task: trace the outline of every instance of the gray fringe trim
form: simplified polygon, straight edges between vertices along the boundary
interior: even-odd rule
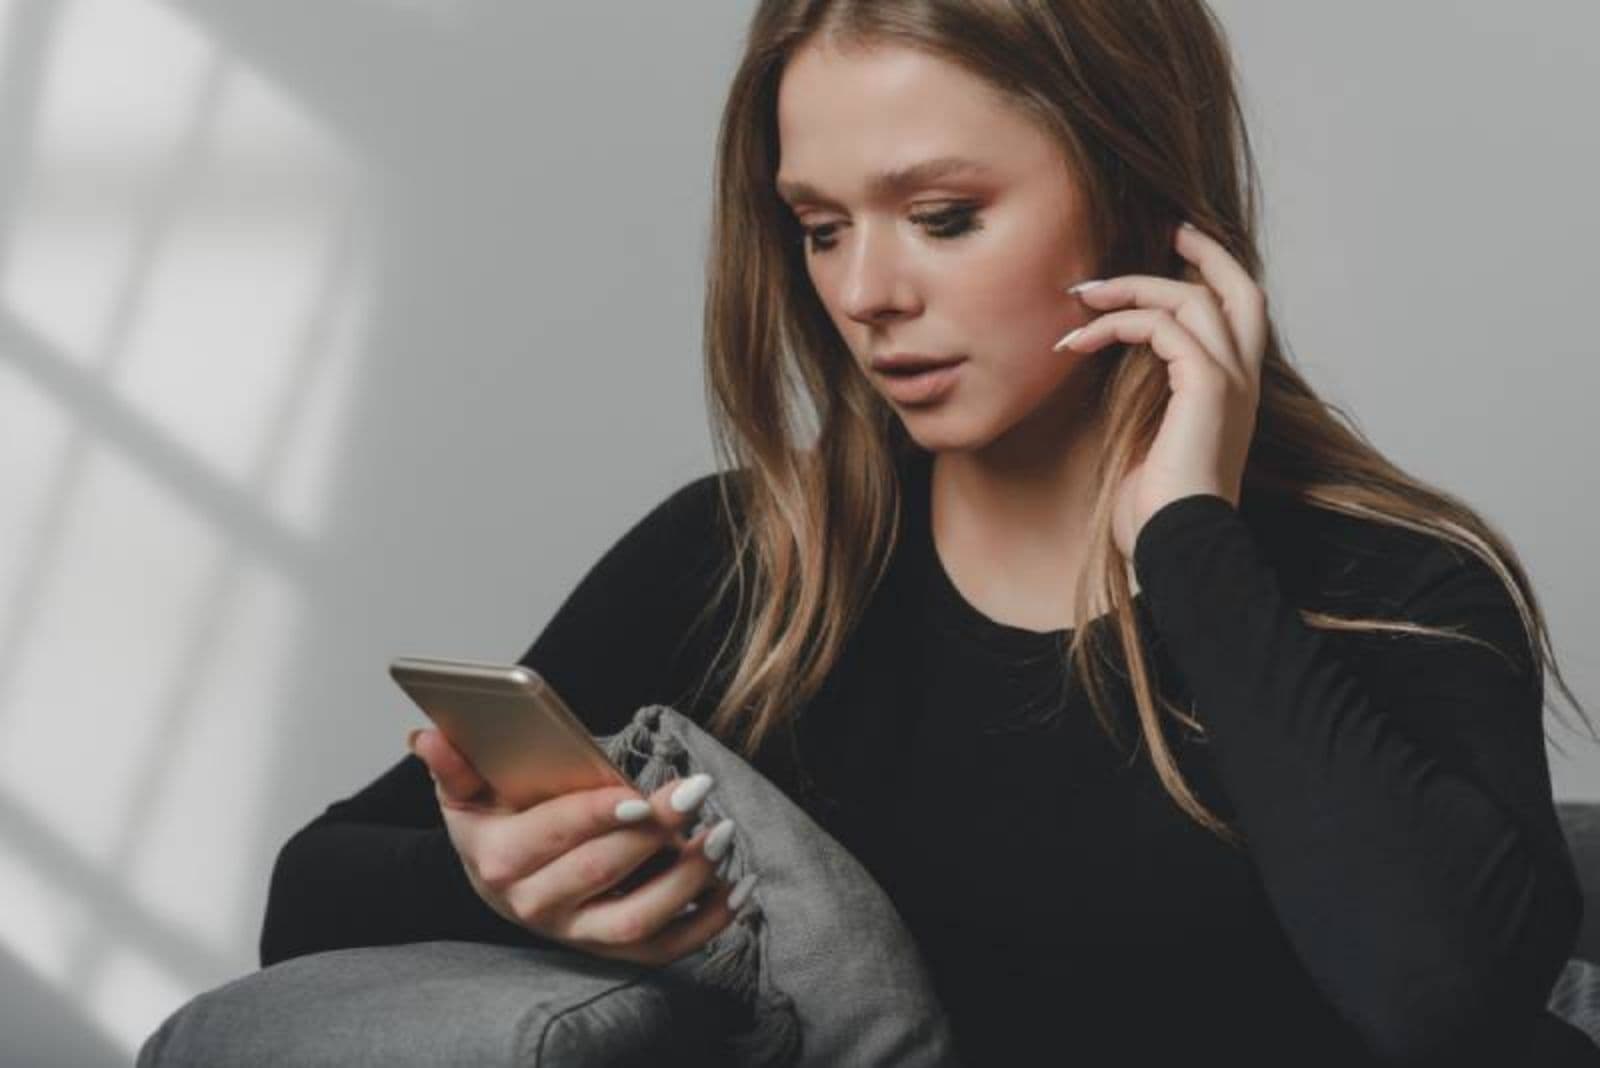
[[[771,983],[761,950],[761,938],[767,920],[754,895],[747,899],[734,921],[707,944],[704,958],[693,963],[692,980],[717,991],[741,1009],[742,1025],[723,1035],[736,1064],[750,1068],[788,1068],[798,1061],[801,1049],[800,1023],[792,999]],[[669,781],[690,775],[689,756],[681,738],[661,730],[661,712],[668,706],[652,705],[639,709],[630,723],[615,734],[596,739],[611,759],[629,775],[647,796]],[[714,821],[722,819],[721,808],[710,799],[702,805],[702,816]],[[746,865],[734,846],[724,863],[741,874]]]
[[[736,1063],[757,1068],[787,1068],[798,1061],[801,1050],[799,1021],[791,998],[771,986],[762,984],[758,929],[765,923],[760,909],[747,907],[714,941],[715,950],[694,969],[695,980],[719,990],[747,1008],[748,1024],[725,1035]]]

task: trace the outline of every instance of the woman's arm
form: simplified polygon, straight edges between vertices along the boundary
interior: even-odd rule
[[[333,804],[309,824],[295,833],[279,851],[272,873],[259,947],[262,967],[296,956],[339,948],[447,939],[515,944],[541,944],[543,940],[497,915],[472,889],[440,817],[431,781],[421,760],[409,754],[356,794]]]
[[[1371,661],[1344,663],[1327,635],[1302,622],[1243,517],[1221,496],[1197,493],[1166,504],[1140,532],[1134,555],[1136,572],[1160,637],[1195,701],[1194,714],[1207,729],[1216,769],[1285,932],[1317,985],[1387,1064],[1514,1063],[1575,940],[1583,908],[1575,872],[1554,811],[1542,729],[1542,685],[1512,600],[1494,573],[1475,558],[1460,560],[1441,542],[1423,556],[1394,616],[1430,624],[1460,623],[1464,631],[1526,661],[1518,669],[1482,646],[1439,638],[1386,637]]]
[[[545,945],[539,937],[497,915],[473,890],[444,826],[431,779],[419,758],[407,755],[356,794],[334,803],[287,841],[274,863],[259,948],[263,967],[294,956],[337,948],[443,939]],[[585,575],[519,662],[543,673],[595,736],[620,730],[642,704],[665,703],[698,720],[704,705],[691,707],[687,699],[716,644],[726,613],[717,613],[702,629],[692,627],[706,601],[725,540],[716,537],[717,475],[706,475],[683,486],[632,527]]]

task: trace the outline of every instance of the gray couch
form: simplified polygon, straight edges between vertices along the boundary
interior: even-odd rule
[[[729,1006],[686,979],[685,961],[653,973],[628,964],[567,956],[563,946],[546,949],[435,942],[328,952],[285,961],[198,996],[169,1017],[146,1041],[139,1055],[138,1068],[204,1065],[214,1068],[250,1068],[275,1064],[405,1066],[464,1062],[520,1068],[727,1063],[715,1037],[733,1023]],[[1585,919],[1570,962],[1553,991],[1549,1009],[1600,1045],[1600,803],[1562,803],[1557,808],[1585,889]],[[1565,1039],[1574,1055],[1559,1064],[1600,1064],[1600,1050],[1584,1052],[1582,1034],[1571,1032]],[[737,1064],[765,1063],[761,1058],[738,1058]]]

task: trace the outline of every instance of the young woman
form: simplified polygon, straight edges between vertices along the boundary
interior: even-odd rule
[[[768,0],[757,9],[720,128],[706,325],[709,394],[721,470],[677,489],[603,555],[521,659],[548,677],[597,735],[618,730],[641,704],[671,703],[747,755],[858,856],[889,892],[922,947],[970,1063],[1020,1063],[1025,1055],[1140,1065],[1171,1053],[1303,1065],[1517,1063],[1560,1025],[1543,1006],[1577,936],[1582,899],[1553,807],[1542,725],[1546,660],[1565,694],[1535,595],[1510,545],[1462,501],[1399,470],[1320,398],[1288,361],[1271,324],[1256,242],[1254,172],[1223,32],[1200,0],[994,0],[987,2]],[[262,942],[262,963],[337,946],[437,938],[556,939],[601,955],[664,962],[700,947],[729,921],[728,894],[711,870],[724,830],[696,835],[676,866],[624,897],[604,893],[684,826],[709,783],[691,780],[646,800],[623,790],[581,792],[520,813],[503,808],[435,730],[388,772],[299,831],[279,855]],[[951,365],[911,375],[903,362]]]

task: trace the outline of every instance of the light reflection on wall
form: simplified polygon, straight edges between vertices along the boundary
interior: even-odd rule
[[[371,302],[371,238],[358,165],[292,101],[174,13],[148,0],[81,0],[53,5],[0,0],[0,138],[0,501],[0,836],[0,949],[57,990],[116,1045],[130,1052],[195,988],[228,971],[228,933],[257,923],[234,912],[254,896],[240,884],[268,785],[260,779],[281,696],[290,641],[306,610],[307,582]]]

